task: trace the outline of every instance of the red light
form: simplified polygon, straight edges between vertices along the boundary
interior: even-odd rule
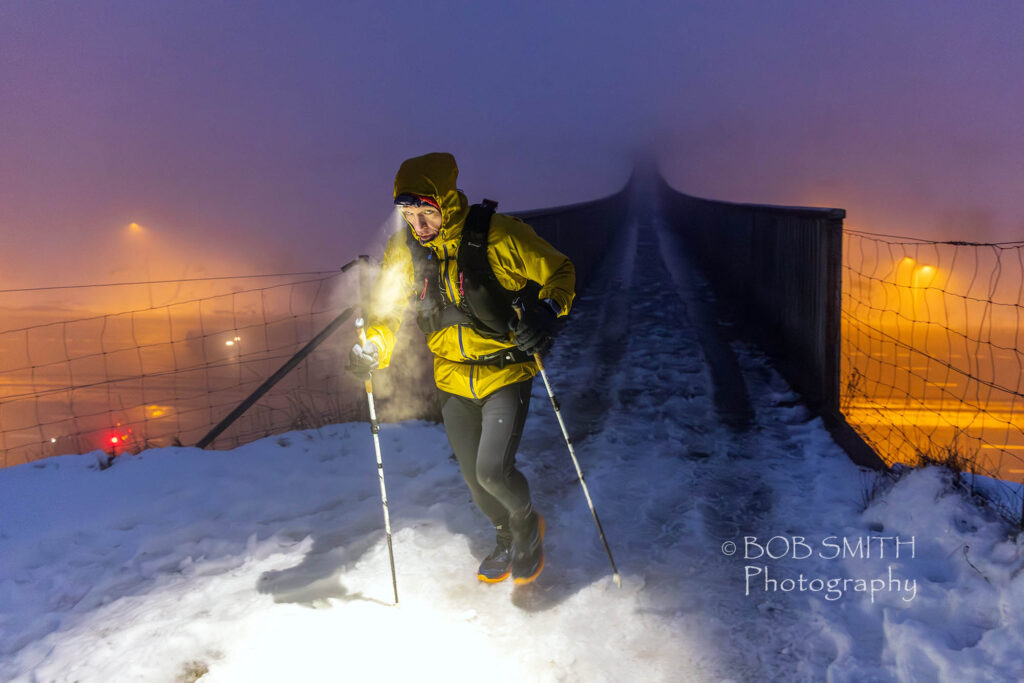
[[[110,440],[112,444],[116,444],[118,443],[118,439],[116,436],[111,438]]]

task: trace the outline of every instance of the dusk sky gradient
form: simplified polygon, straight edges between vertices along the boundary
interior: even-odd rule
[[[450,150],[460,163],[460,184],[472,200],[493,196],[504,210],[530,209],[597,198],[618,190],[628,177],[635,151],[653,148],[670,183],[689,194],[734,201],[843,207],[852,229],[936,238],[997,241],[1024,240],[1024,3],[911,0],[900,2],[752,1],[552,2],[96,2],[3,2],[0,8],[0,288],[137,279],[143,259],[152,278],[337,268],[361,251],[379,249],[395,171],[406,156]],[[145,228],[144,244],[126,229],[134,221]]]

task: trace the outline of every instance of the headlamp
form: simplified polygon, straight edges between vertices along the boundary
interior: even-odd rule
[[[434,208],[439,208],[432,198],[422,196],[410,193],[403,193],[395,197],[394,202],[395,206],[408,207],[417,207],[430,206]]]

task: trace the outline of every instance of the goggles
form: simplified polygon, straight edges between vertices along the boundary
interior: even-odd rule
[[[409,193],[404,193],[395,197],[394,202],[395,206],[408,207],[417,207],[430,206],[439,210],[439,206],[432,198]]]

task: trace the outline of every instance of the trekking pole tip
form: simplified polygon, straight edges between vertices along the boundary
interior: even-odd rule
[[[622,584],[621,583],[621,578],[618,572],[613,573],[613,580],[615,583],[617,587],[621,589]]]

